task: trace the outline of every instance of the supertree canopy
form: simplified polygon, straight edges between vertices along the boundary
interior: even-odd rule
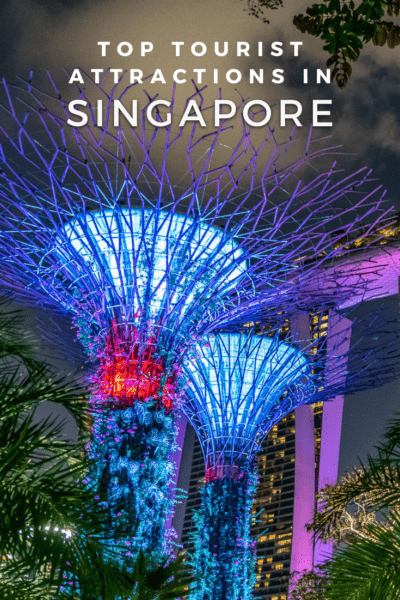
[[[219,296],[228,295],[229,290],[240,284],[245,272],[245,256],[231,236],[213,226],[185,215],[147,209],[121,207],[91,212],[67,222],[58,234],[52,251],[63,266],[63,272],[77,289],[85,287],[85,303],[91,305],[86,317],[90,326],[96,317],[97,338],[105,341],[106,349],[101,358],[103,363],[102,383],[108,396],[128,402],[157,396],[167,357],[155,352],[158,344],[170,349],[173,362],[173,350],[186,343],[185,336],[189,328],[202,318],[201,311]],[[68,307],[69,298],[65,299],[64,285],[51,267],[49,275],[52,279],[48,293],[57,302]],[[163,404],[170,409],[175,367],[171,366],[169,380],[165,382]],[[102,312],[92,313],[100,289],[102,293],[103,307]],[[169,319],[165,327],[161,325],[167,314]],[[146,327],[136,326],[143,321]]]
[[[363,291],[365,273],[347,277],[345,267],[352,262],[348,244],[354,230],[367,248],[370,234],[390,216],[379,187],[374,185],[365,169],[344,177],[327,157],[340,150],[323,146],[325,140],[265,127],[262,132],[239,118],[233,128],[223,121],[218,128],[203,130],[198,122],[175,129],[156,114],[162,126],[135,127],[109,124],[117,102],[126,101],[138,87],[90,83],[78,93],[88,104],[88,124],[78,128],[68,125],[68,103],[51,79],[52,91],[40,91],[29,81],[16,87],[3,85],[1,103],[1,164],[0,181],[1,275],[5,286],[25,301],[61,310],[72,317],[80,341],[94,367],[92,408],[96,415],[91,453],[97,465],[90,482],[107,493],[110,518],[110,539],[129,557],[141,548],[159,555],[169,551],[163,527],[171,504],[169,482],[173,466],[167,458],[174,447],[176,411],[185,400],[181,382],[182,361],[200,337],[214,331],[239,332],[245,322],[276,324],[276,315],[314,308],[316,293],[311,284],[323,266],[327,292],[317,291],[332,307]],[[228,336],[210,346],[218,354],[226,344],[234,356],[244,353],[258,382],[276,379],[269,392],[251,381],[247,399],[246,377],[241,388],[244,406],[234,435],[248,437],[250,455],[256,447],[246,419],[256,405],[273,407],[281,396],[289,403],[308,395],[299,391],[298,375],[308,381],[308,360],[296,349],[267,340],[252,342]],[[201,113],[208,110],[203,91],[196,89],[192,97]],[[100,94],[105,108],[101,127],[95,117],[95,100]],[[201,425],[218,431],[218,408],[212,412],[213,425]],[[340,257],[342,278],[330,265]],[[222,389],[229,385],[223,370],[218,369]],[[215,474],[226,464],[209,464]],[[212,389],[204,405],[218,396]],[[231,413],[232,422],[238,419],[236,404]],[[153,98],[147,97],[145,110]]]
[[[293,345],[280,341],[278,336],[266,337],[241,333],[221,333],[211,337],[197,348],[196,360],[187,361],[184,368],[190,382],[186,391],[187,399],[182,409],[194,425],[202,445],[207,462],[207,480],[211,481],[226,474],[235,475],[244,463],[251,464],[267,427],[272,426],[290,411],[295,403],[300,403],[313,394],[311,366],[305,354]]]

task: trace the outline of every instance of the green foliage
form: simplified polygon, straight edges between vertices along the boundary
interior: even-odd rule
[[[387,517],[387,523],[390,527],[383,527],[378,523],[371,523],[365,527],[366,536],[355,536],[342,548],[336,551],[334,559],[320,568],[305,574],[297,581],[289,600],[393,600],[399,597],[400,583],[400,513],[392,510]]]
[[[327,486],[322,493],[322,503],[311,527],[318,538],[345,541],[346,545],[337,547],[333,560],[325,565],[325,572],[329,579],[329,584],[324,591],[323,600],[391,600],[399,597],[400,587],[400,418],[396,418],[387,431],[383,444],[378,448],[378,454],[376,458],[369,457],[366,464],[347,474],[335,486]],[[348,528],[348,519],[352,520],[352,528]],[[377,511],[381,511],[381,516],[376,517]],[[347,532],[343,536],[343,527]]]
[[[56,593],[62,583],[65,565],[80,562],[80,554],[84,545],[93,546],[95,538],[89,537],[99,532],[98,503],[89,499],[82,478],[88,467],[83,451],[83,436],[88,420],[85,399],[79,386],[66,387],[61,380],[55,379],[50,369],[34,358],[32,346],[24,333],[20,314],[12,310],[0,314],[0,556],[4,557],[1,564],[0,597],[10,598],[39,597],[45,593]],[[36,422],[35,411],[45,402],[51,402],[64,407],[75,420],[81,430],[80,443],[76,445],[62,439],[63,422],[52,417]]]
[[[265,24],[270,22],[265,16],[265,10],[274,10],[279,8],[283,4],[283,0],[248,0],[248,14],[262,20]]]
[[[330,572],[330,585],[326,600],[340,600],[344,598],[348,600],[366,600],[370,598],[376,600],[391,600],[399,597],[400,585],[400,513],[395,510],[388,515],[388,520],[391,525],[390,529],[384,529],[378,524],[372,524],[367,527],[369,534],[367,538],[357,537],[336,555],[329,568]]]
[[[248,600],[253,598],[253,590],[256,582],[255,561],[255,542],[250,535],[253,516],[251,510],[253,498],[257,483],[257,477],[254,471],[246,472],[240,479],[228,477],[208,481],[202,489],[202,503],[199,511],[194,512],[193,520],[195,524],[195,530],[192,535],[194,546],[194,555],[190,557],[190,563],[197,575],[197,582],[191,589],[190,600]]]
[[[334,533],[338,528],[344,511],[350,511],[354,513],[354,507],[362,505],[367,512],[374,515],[377,511],[395,508],[400,506],[400,418],[398,417],[392,422],[378,451],[377,457],[369,457],[366,464],[344,475],[340,481],[335,486],[326,486],[322,493],[322,503],[311,527],[317,536],[323,539],[333,539]]]
[[[93,496],[85,483],[90,464],[84,449],[88,419],[85,396],[79,386],[66,386],[64,382],[55,378],[51,370],[33,357],[33,347],[25,336],[19,314],[10,311],[0,313],[0,558],[0,600],[51,600],[60,598],[94,600],[150,600],[154,598],[167,600],[181,596],[193,579],[183,573],[183,559],[155,564],[150,557],[141,553],[138,558],[122,566],[118,553],[104,541],[107,536],[107,513],[104,502],[100,495]],[[63,407],[73,416],[80,430],[79,442],[74,444],[63,438],[63,421],[50,417],[38,422],[35,417],[35,411],[45,402],[51,402]]]
[[[341,89],[345,87],[352,73],[351,62],[356,62],[365,44],[371,41],[376,46],[387,46],[392,49],[400,45],[400,27],[393,22],[384,20],[385,12],[388,17],[398,17],[400,12],[400,0],[363,0],[357,4],[352,0],[323,0],[323,2],[314,4],[307,9],[305,14],[299,14],[294,17],[293,22],[299,31],[318,37],[326,44],[322,48],[329,53],[330,57],[326,63],[328,67],[333,66],[332,75]],[[248,0],[248,12],[267,23],[269,22],[264,16],[264,9],[275,9],[282,5],[282,0]]]
[[[171,543],[165,529],[166,519],[173,510],[173,500],[170,493],[170,483],[175,467],[168,457],[175,448],[176,431],[174,414],[156,408],[155,404],[137,402],[134,406],[111,411],[106,411],[96,416],[93,432],[93,440],[90,447],[90,454],[93,458],[91,477],[94,486],[107,494],[109,519],[108,536],[115,549],[119,548],[121,559],[125,556],[134,557],[140,549],[153,553],[155,558],[169,555],[171,551]]]
[[[89,569],[79,573],[77,579],[79,586],[76,590],[67,589],[62,597],[72,600],[174,600],[184,597],[187,593],[189,585],[193,582],[193,577],[187,574],[185,567],[185,556],[182,555],[172,561],[168,559],[163,562],[156,564],[148,554],[140,552],[135,560],[128,568],[122,567],[117,568],[111,563],[106,563],[100,558],[98,563],[92,562]],[[100,579],[96,576],[101,571]]]
[[[85,548],[86,555],[80,563],[79,568],[74,567],[75,574],[69,573],[69,580],[64,577],[64,585],[49,585],[49,579],[46,572],[36,573],[34,578],[26,573],[5,571],[6,578],[3,582],[4,569],[1,571],[2,577],[0,588],[0,600],[7,600],[119,600],[174,600],[185,597],[189,586],[193,581],[193,577],[187,574],[184,563],[185,559],[183,555],[174,560],[169,560],[155,565],[149,556],[141,552],[135,561],[130,565],[129,570],[109,560],[105,561],[101,552],[96,552],[92,549],[90,560]]]
[[[305,15],[301,14],[294,17],[294,24],[302,32],[321,38],[325,43],[323,48],[331,55],[327,62],[327,66],[333,66],[332,77],[336,79],[338,86],[344,88],[352,72],[350,61],[356,61],[359,57],[364,45],[370,41],[375,45],[382,46],[387,44],[389,48],[393,48],[400,44],[400,27],[391,22],[383,20],[385,12],[390,16],[399,16],[400,2],[396,0],[363,0],[357,7],[353,1],[345,2],[338,0],[324,0],[324,3],[314,4],[308,8]]]
[[[194,579],[188,574],[185,565],[186,557],[183,553],[174,560],[168,560],[160,564],[155,566],[151,564],[145,554],[141,551],[133,567],[132,575],[136,583],[133,595],[131,596],[131,600],[172,600],[183,597],[187,595],[189,586],[193,583]]]

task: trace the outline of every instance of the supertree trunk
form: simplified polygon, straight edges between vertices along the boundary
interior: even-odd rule
[[[100,413],[96,417],[91,452],[96,470],[92,475],[93,482],[99,491],[104,493],[108,499],[109,523],[108,537],[114,548],[118,550],[121,558],[135,556],[140,550],[152,552],[155,559],[171,552],[170,537],[165,530],[165,522],[173,507],[173,500],[169,483],[174,471],[174,465],[167,458],[175,448],[176,431],[175,424],[175,416],[164,408],[160,408],[154,403],[138,403],[133,406]]]
[[[195,516],[196,526],[195,539],[195,553],[192,562],[198,581],[190,598],[198,600],[247,600],[252,598],[252,591],[256,580],[255,567],[255,542],[249,537],[252,518],[251,506],[257,483],[257,478],[254,471],[237,477],[227,476],[207,481],[202,491],[202,507]]]

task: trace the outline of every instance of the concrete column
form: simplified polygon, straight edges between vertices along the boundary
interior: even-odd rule
[[[315,455],[314,432],[314,412],[311,404],[298,407],[295,411],[295,484],[292,543],[291,564],[291,572],[297,571],[310,570],[313,564],[313,534],[306,531],[306,524],[312,522],[315,505]],[[310,326],[308,316],[304,314],[297,317],[292,323],[292,333],[299,345],[305,349],[310,345]]]
[[[344,400],[344,396],[340,395],[324,403],[323,409],[320,462],[318,486],[318,492],[326,485],[332,485],[337,482],[339,461],[341,432]],[[329,326],[327,344],[327,364],[326,379],[327,385],[339,386],[345,382],[347,365],[347,358],[350,346],[351,332],[351,321],[330,310],[329,319]],[[315,543],[314,556],[314,564],[319,564],[332,557],[332,543],[319,541]]]
[[[314,514],[315,500],[315,459],[314,436],[314,413],[312,405],[305,405],[295,409],[295,485],[291,563],[290,568],[291,572],[307,570],[311,570],[313,565],[313,534],[306,531],[306,524],[311,522]]]

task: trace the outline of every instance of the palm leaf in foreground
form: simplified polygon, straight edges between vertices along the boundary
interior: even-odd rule
[[[136,582],[135,591],[132,600],[172,600],[187,596],[189,587],[193,584],[195,580],[193,576],[189,575],[185,566],[185,556],[183,553],[174,560],[168,560],[154,568],[149,564],[145,554],[140,552],[134,566],[133,573]]]
[[[14,345],[12,329],[7,321],[11,313],[0,314],[0,557],[0,600],[51,600],[61,598],[72,600],[170,600],[184,596],[193,579],[184,571],[183,558],[155,565],[147,555],[140,554],[136,561],[127,558],[123,567],[120,556],[107,544],[107,512],[102,498],[88,489],[85,480],[89,465],[84,446],[89,421],[85,397],[79,385],[67,387],[62,380],[56,380],[48,368],[31,356],[32,348],[20,335],[14,334],[20,341]],[[35,410],[48,401],[63,406],[75,420],[80,431],[79,443],[73,444],[63,439],[63,422],[52,417],[36,422]]]
[[[328,566],[330,578],[330,584],[326,591],[326,600],[392,600],[400,597],[400,512],[392,511],[388,516],[388,523],[391,528],[384,528],[379,523],[367,525],[368,537],[355,537],[352,542],[338,552],[334,559]]]
[[[32,357],[32,348],[20,330],[19,313],[3,312],[0,316],[0,554],[3,558],[0,565],[0,597],[45,598],[51,589],[58,591],[67,563],[74,567],[90,557],[91,549],[104,528],[100,499],[91,498],[82,479],[89,467],[84,454],[82,433],[87,426],[88,418],[85,399],[78,384],[68,388],[62,380],[55,380],[50,369]],[[52,417],[36,422],[35,413],[40,406],[49,402],[63,406],[75,420],[81,432],[79,444],[72,444],[62,438],[64,423]],[[67,540],[65,532],[74,532]]]
[[[323,596],[324,600],[390,600],[400,597],[400,420],[398,416],[390,425],[376,457],[368,457],[366,464],[345,474],[337,484],[325,487],[321,495],[322,502],[309,529],[313,530],[318,538],[340,542],[347,542],[345,546],[341,545],[336,549],[333,559],[324,564],[325,573],[328,577]],[[305,574],[305,582],[312,574]]]
[[[357,506],[362,505],[367,513],[372,515],[383,509],[400,507],[400,420],[398,416],[391,424],[385,435],[383,443],[378,449],[377,457],[368,457],[366,464],[345,474],[338,483],[333,486],[327,486],[322,490],[321,497],[322,501],[315,516],[313,524],[309,526],[319,538],[330,539],[339,526],[341,516],[344,512],[357,510]]]

